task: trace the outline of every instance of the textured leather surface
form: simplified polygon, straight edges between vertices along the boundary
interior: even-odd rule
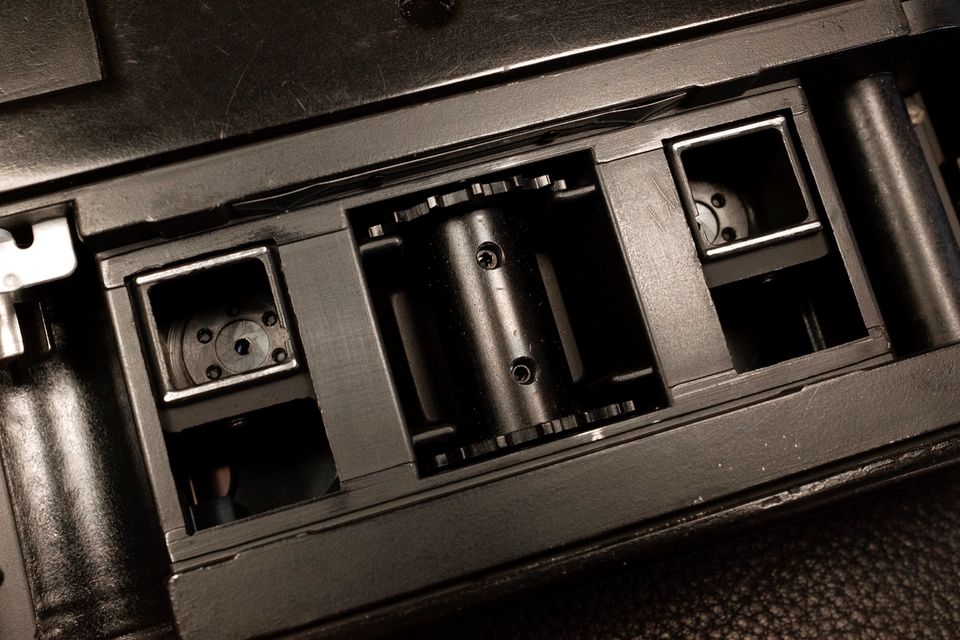
[[[435,636],[474,639],[505,638],[597,639],[604,638],[960,638],[960,471],[953,470],[915,481],[809,518],[654,566],[612,577],[604,582],[546,596],[444,629]]]

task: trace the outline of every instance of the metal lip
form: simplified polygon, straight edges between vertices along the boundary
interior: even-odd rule
[[[162,396],[162,400],[167,403],[172,403],[189,399],[198,396],[216,392],[223,389],[254,382],[270,377],[283,372],[295,370],[300,366],[296,358],[291,358],[283,363],[262,369],[203,384],[186,389],[170,391],[165,391]]]
[[[678,189],[698,251],[703,259],[715,259],[787,241],[799,237],[821,232],[824,228],[817,215],[817,207],[801,162],[796,143],[790,129],[787,116],[778,114],[753,121],[670,142],[666,145],[669,161],[678,185]],[[695,200],[681,157],[684,151],[722,141],[733,139],[764,130],[774,130],[779,133],[807,212],[807,217],[800,223],[791,227],[717,246],[707,243],[697,229]]]
[[[272,251],[269,246],[258,246],[211,257],[139,275],[132,279],[136,300],[140,308],[140,328],[145,329],[148,347],[156,376],[160,384],[159,395],[163,403],[170,404],[180,402],[269,378],[298,369],[300,365],[298,353],[291,353],[289,359],[279,364],[178,390],[173,384],[167,360],[164,354],[163,340],[156,322],[150,297],[150,291],[153,286],[203,271],[223,267],[245,260],[256,260],[263,264],[270,289],[280,321],[290,334],[291,348],[297,344],[286,308]]]
[[[757,131],[768,129],[776,129],[785,134],[787,121],[786,116],[782,115],[777,115],[707,133],[684,138],[670,144],[671,148],[680,153],[685,150],[724,140],[736,138]]]
[[[245,259],[258,259],[268,266],[267,273],[272,288],[274,283],[272,271],[269,264],[269,248],[262,246],[229,253],[225,255],[216,256],[182,265],[161,270],[141,275],[135,277],[134,283],[139,286],[150,285],[184,276],[200,271],[227,265]]]
[[[751,249],[818,232],[824,228],[821,222],[815,220],[768,234],[735,242],[705,250],[706,255],[710,257],[718,257],[740,252],[747,249]]]

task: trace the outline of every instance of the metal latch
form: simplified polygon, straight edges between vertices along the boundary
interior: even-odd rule
[[[25,354],[26,350],[21,316],[25,314],[20,308],[28,304],[22,300],[21,291],[30,287],[63,278],[72,274],[78,265],[72,241],[69,222],[64,216],[35,223],[31,226],[33,239],[28,247],[20,248],[10,231],[0,228],[0,362]],[[37,304],[35,309],[31,309],[40,319],[41,324],[45,326],[45,322],[42,318],[42,310]]]

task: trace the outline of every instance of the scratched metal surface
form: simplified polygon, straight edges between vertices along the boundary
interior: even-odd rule
[[[222,146],[295,123],[305,126],[324,118],[445,86],[444,92],[472,77],[473,83],[502,81],[504,69],[525,73],[559,65],[571,55],[597,56],[597,49],[635,50],[650,45],[652,37],[703,29],[777,10],[794,9],[811,4],[811,0],[731,0],[662,2],[658,0],[527,0],[457,0],[451,16],[429,10],[452,0],[356,0],[338,3],[327,0],[173,0],[161,3],[129,0],[90,0],[106,75],[105,81],[38,99],[0,105],[0,198],[13,199],[11,192],[122,163],[201,145]]]
[[[116,638],[166,624],[169,607],[162,591],[166,569],[161,534],[154,515],[115,352],[107,337],[108,325],[92,272],[83,264],[72,280],[47,289],[55,350],[47,360],[20,363],[0,370],[0,460],[3,464],[37,623],[37,640],[94,640]]]
[[[86,0],[45,0],[41,2],[25,2],[21,0],[0,0],[0,103],[18,100],[96,81],[101,78],[100,59]]]

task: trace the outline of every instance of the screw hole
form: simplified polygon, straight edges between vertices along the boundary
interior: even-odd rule
[[[499,268],[502,264],[503,260],[503,252],[498,244],[491,242],[485,242],[478,247],[476,257],[478,265],[485,270],[491,270]]]
[[[720,208],[724,207],[726,203],[726,199],[724,195],[720,193],[717,193],[712,196],[711,202],[714,207]]]
[[[721,235],[724,241],[729,242],[734,241],[737,237],[737,233],[732,227],[726,227],[721,231]]]
[[[282,363],[286,361],[288,356],[287,352],[282,348],[276,348],[272,353],[272,358],[275,363]]]
[[[528,385],[534,382],[536,377],[536,371],[535,362],[530,358],[523,357],[515,359],[511,367],[511,375],[518,384]]]
[[[206,370],[206,375],[208,379],[213,380],[219,380],[222,376],[222,370],[219,366],[215,365],[210,365]]]
[[[211,330],[207,328],[201,328],[197,333],[197,339],[199,343],[206,344],[211,342],[213,336]]]
[[[263,314],[262,319],[263,324],[267,326],[273,326],[277,324],[278,318],[276,314],[272,311],[268,311]]]

